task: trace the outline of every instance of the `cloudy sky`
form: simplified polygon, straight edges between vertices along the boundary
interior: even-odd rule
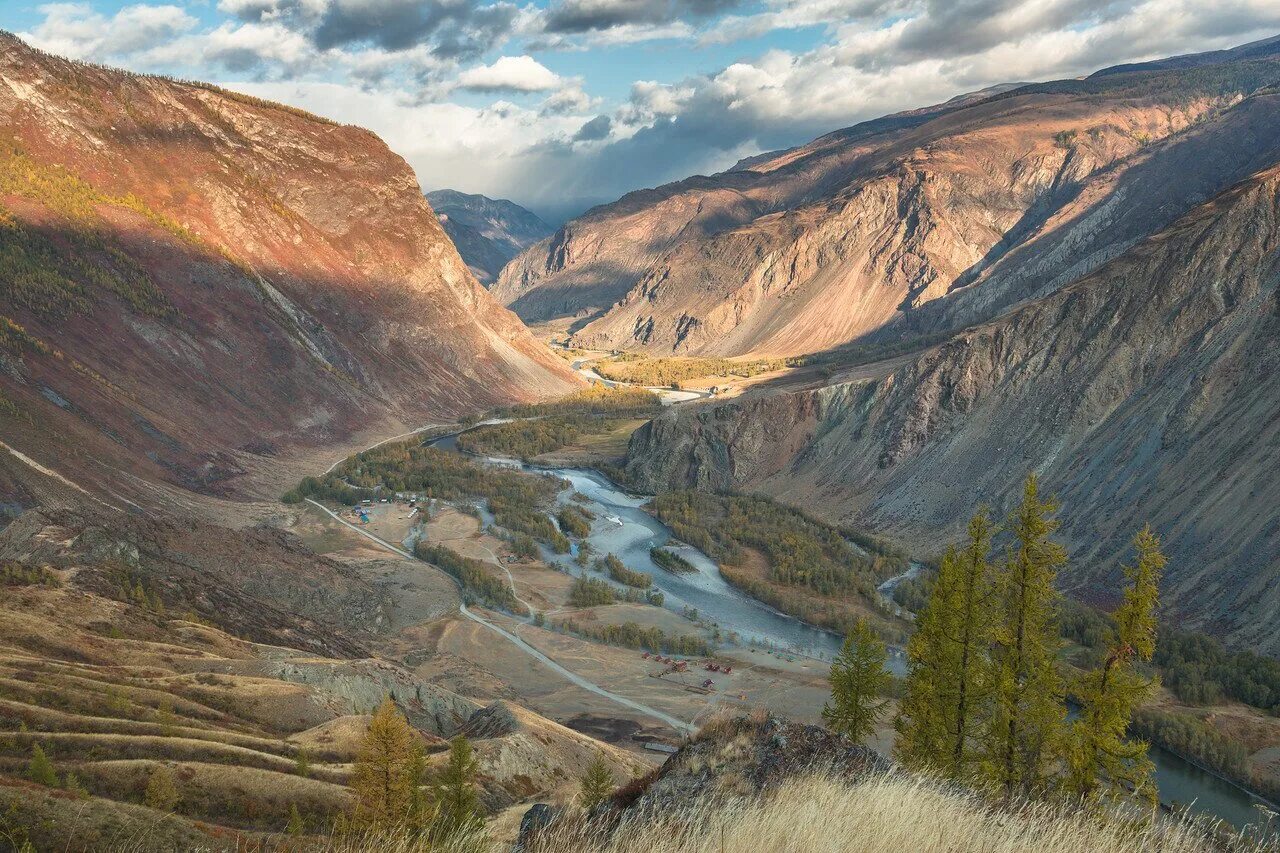
[[[446,187],[515,199],[554,219],[640,187],[725,168],[743,156],[800,143],[828,130],[1004,82],[1075,76],[1121,62],[1227,47],[1280,32],[1278,0],[529,0],[86,0],[54,3],[2,0],[0,25],[42,48],[71,57],[207,80],[373,129],[414,166],[425,189]]]

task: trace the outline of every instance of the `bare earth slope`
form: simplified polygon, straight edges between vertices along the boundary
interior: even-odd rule
[[[341,441],[354,433],[437,420],[499,402],[554,394],[573,386],[572,376],[470,275],[420,191],[411,168],[371,133],[208,87],[101,69],[43,55],[0,33],[0,438],[25,457],[121,507],[156,502],[150,482],[234,498],[256,460]],[[32,503],[30,492],[53,483],[10,457],[4,468],[9,503]]]
[[[1262,88],[1280,82],[1280,62],[1272,49],[1241,50],[1194,65],[1041,84],[860,125],[730,171],[628,196],[614,204],[595,209],[521,255],[506,268],[492,292],[528,320],[577,315],[575,345],[696,354],[795,354],[826,350],[892,327],[953,326],[958,315],[943,308],[965,289],[999,293],[966,303],[984,318],[1017,298],[991,276],[989,268],[1032,237],[1045,238],[1073,219],[1062,212],[1079,201],[1085,188],[1103,180],[1119,185],[1155,142],[1187,133]],[[1175,217],[1190,204],[1150,213]]]
[[[762,489],[837,519],[852,518],[909,543],[922,553],[938,550],[980,500],[1007,509],[1025,473],[1035,469],[1066,506],[1063,532],[1079,560],[1070,583],[1087,599],[1093,581],[1114,571],[1135,529],[1148,520],[1164,538],[1171,560],[1166,598],[1188,626],[1203,627],[1256,649],[1280,652],[1280,603],[1272,592],[1280,575],[1280,535],[1274,507],[1280,506],[1280,348],[1280,152],[1270,163],[1080,279],[984,325],[975,326],[883,375],[794,394],[762,395],[734,404],[666,414],[633,438],[629,470],[646,489],[674,486]],[[1259,95],[1236,111],[1236,139],[1248,146],[1246,129],[1280,125],[1280,94]],[[1137,227],[1129,220],[1148,204],[1121,205],[1114,228],[1123,234]],[[1232,147],[1223,144],[1220,157],[1232,161]]]

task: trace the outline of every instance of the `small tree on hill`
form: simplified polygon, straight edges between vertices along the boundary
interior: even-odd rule
[[[291,804],[290,817],[286,829],[286,834],[295,837],[305,834],[305,822],[296,804]]]
[[[451,741],[448,759],[435,780],[434,795],[436,806],[436,830],[444,835],[448,836],[474,829],[482,822],[482,813],[474,783],[478,765],[469,740],[463,735],[459,735]]]
[[[309,754],[305,747],[300,747],[295,758],[295,774],[304,778],[309,777],[311,770],[311,766]]]
[[[881,697],[891,682],[893,676],[885,670],[886,654],[885,644],[878,638],[865,619],[860,618],[846,639],[831,668],[832,697],[829,703],[823,708],[822,717],[829,728],[848,737],[856,743],[861,743],[874,733],[875,725],[884,710],[886,703]]]
[[[388,695],[374,713],[364,739],[360,746],[350,783],[356,800],[354,818],[362,824],[385,826],[404,820],[409,812],[412,793],[416,783],[411,774],[416,740],[413,730]]]
[[[30,780],[38,784],[51,787],[58,786],[59,781],[53,765],[40,744],[34,744],[32,748],[32,756],[29,763],[27,775]]]
[[[144,794],[144,804],[153,809],[168,812],[173,811],[182,799],[173,773],[166,765],[159,765],[151,772]]]
[[[580,782],[578,801],[583,809],[589,811],[609,797],[612,793],[615,787],[613,775],[602,754],[598,753],[588,765]]]

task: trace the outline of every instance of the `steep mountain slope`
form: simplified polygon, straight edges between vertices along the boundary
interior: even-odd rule
[[[823,137],[807,146],[712,177],[697,177],[595,209],[509,264],[492,292],[524,317],[577,316],[575,344],[693,354],[793,354],[826,350],[892,327],[908,329],[951,319],[935,309],[927,322],[915,319],[923,309],[948,304],[957,289],[986,289],[989,268],[1021,243],[1070,220],[1059,216],[1089,182],[1105,178],[1118,183],[1151,145],[1194,128],[1264,87],[1280,82],[1280,60],[1269,50],[1228,54],[1196,65],[1033,85],[860,125]]]
[[[412,169],[370,133],[210,87],[92,67],[40,54],[10,35],[0,35],[0,391],[0,438],[18,454],[5,456],[6,503],[23,504],[88,491],[117,506],[162,503],[154,483],[234,498],[254,488],[245,476],[263,460],[347,440],[354,432],[384,432],[507,401],[561,392],[575,383],[568,371],[474,281],[419,190]]]
[[[444,229],[475,276],[483,283],[492,283],[506,264],[527,247],[552,234],[556,230],[526,209],[508,200],[496,200],[480,195],[443,189],[426,193],[426,197],[436,212]]]
[[[629,470],[643,486],[751,487],[780,495],[834,518],[857,520],[925,551],[936,550],[981,500],[1007,509],[1027,471],[1036,470],[1065,504],[1063,533],[1079,561],[1067,582],[1087,599],[1127,551],[1128,538],[1147,520],[1163,535],[1171,560],[1165,598],[1183,624],[1208,629],[1244,645],[1280,653],[1280,603],[1269,593],[1280,577],[1277,468],[1280,463],[1280,152],[1280,93],[1255,95],[1192,140],[1172,140],[1151,155],[1150,163],[1177,162],[1192,153],[1217,159],[1221,178],[1251,166],[1258,169],[1142,240],[1138,238],[1155,210],[1175,195],[1162,181],[1133,180],[1082,233],[1108,228],[1131,248],[1099,265],[1087,240],[1046,253],[1042,279],[1072,270],[1081,257],[1093,258],[1093,271],[990,322],[973,327],[878,378],[664,416],[634,437]],[[1183,187],[1181,198],[1202,191]]]

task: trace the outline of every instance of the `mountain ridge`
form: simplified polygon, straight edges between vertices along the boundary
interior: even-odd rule
[[[31,505],[35,490],[62,501],[66,488],[20,460],[29,459],[98,497],[113,493],[115,506],[167,504],[166,489],[237,499],[262,493],[254,473],[268,457],[278,462],[371,433],[389,434],[497,404],[560,393],[577,385],[570,371],[472,278],[419,189],[412,169],[368,131],[317,119],[303,112],[210,87],[85,65],[34,51],[10,34],[0,36],[0,123],[6,179],[0,187],[0,254],[15,285],[4,294],[0,435],[19,454],[4,457],[7,502]]]
[[[429,191],[425,195],[460,254],[478,280],[487,285],[493,282],[506,264],[527,247],[553,233],[555,229],[529,210],[507,199],[494,199],[478,194],[469,194],[449,189]]]
[[[912,326],[916,313],[973,282],[990,260],[1034,234],[1092,178],[1125,167],[1147,147],[1205,121],[1252,93],[1280,82],[1280,62],[1270,56],[1198,66],[1024,85],[976,99],[881,119],[831,133],[765,163],[626,196],[614,205],[596,208],[510,263],[492,292],[530,321],[572,316],[575,345],[685,355],[795,355],[822,351]]]

